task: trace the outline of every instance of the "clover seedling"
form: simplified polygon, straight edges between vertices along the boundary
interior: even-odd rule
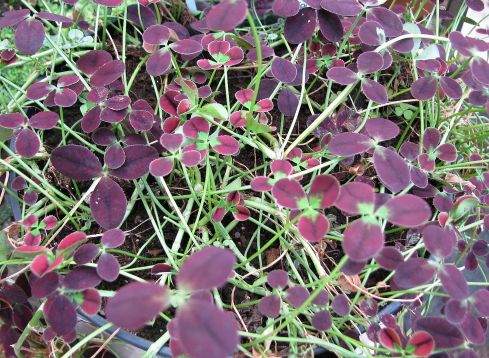
[[[216,356],[222,357],[232,354],[235,350],[238,343],[237,326],[235,319],[228,313],[215,306],[212,302],[212,298],[206,294],[210,290],[224,285],[231,275],[236,261],[234,256],[230,251],[215,247],[209,246],[191,255],[182,265],[176,277],[177,285],[177,290],[173,291],[154,282],[133,282],[119,289],[115,296],[108,300],[106,310],[107,319],[122,328],[135,330],[140,328],[149,321],[153,319],[171,303],[177,306],[177,314],[171,322],[170,332],[172,339],[172,352],[182,352],[194,356],[198,354],[195,350],[197,346]],[[134,311],[133,306],[137,305],[140,309]]]

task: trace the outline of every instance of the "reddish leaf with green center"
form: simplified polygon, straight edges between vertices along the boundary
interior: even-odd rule
[[[63,255],[60,255],[50,262],[48,256],[44,255],[40,255],[35,257],[31,264],[31,272],[32,272],[39,277],[41,277],[50,272],[54,270],[62,263],[63,263],[64,259]]]
[[[338,181],[334,176],[330,175],[318,175],[312,181],[308,196],[311,207],[315,209],[320,209],[329,207],[333,205],[336,201],[339,195],[340,189],[340,185]]]
[[[329,230],[330,224],[328,219],[321,213],[316,212],[312,215],[304,215],[298,220],[297,226],[298,230],[302,237],[308,241],[313,242],[320,241]]]
[[[425,224],[431,217],[431,210],[428,204],[423,199],[411,194],[407,194],[403,195],[397,196],[388,200],[379,210],[380,212],[383,208],[387,209],[387,217],[388,221],[395,225],[406,227],[416,227]]]
[[[361,206],[371,206],[373,212],[373,206],[375,202],[375,194],[373,188],[369,185],[364,183],[358,182],[351,182],[343,185],[340,190],[339,195],[334,205],[339,209],[349,215],[358,215],[361,211]]]
[[[217,142],[218,144],[212,146],[213,149],[220,154],[225,155],[235,155],[239,153],[239,143],[234,137],[227,135],[219,135],[217,138]]]
[[[81,305],[80,304],[80,309],[86,314],[89,316],[93,316],[98,313],[99,309],[100,310],[102,299],[99,293],[96,289],[88,289],[83,292],[83,301]]]
[[[278,204],[284,207],[291,209],[296,209],[302,206],[300,201],[307,200],[307,197],[305,191],[297,180],[285,178],[282,178],[276,182],[273,186],[272,190],[272,194]]]
[[[81,232],[78,231],[70,234],[63,238],[60,242],[57,247],[57,251],[62,251],[71,250],[77,247],[86,241],[87,238],[85,233]]]
[[[364,262],[373,257],[381,251],[384,245],[384,235],[380,226],[376,224],[366,222],[361,219],[359,219],[350,224],[344,232],[344,235],[342,245],[345,252],[349,257],[352,260],[356,262]]]

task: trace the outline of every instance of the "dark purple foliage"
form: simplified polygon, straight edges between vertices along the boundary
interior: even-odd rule
[[[299,219],[297,226],[299,232],[303,238],[311,242],[315,242],[320,241],[329,230],[330,225],[328,219],[321,213],[316,212],[312,214],[306,214]]]
[[[99,253],[99,249],[96,245],[92,243],[88,243],[79,247],[74,253],[73,257],[76,263],[80,265],[82,265],[88,263],[92,261],[96,258]]]
[[[377,103],[384,104],[388,102],[388,98],[386,89],[381,84],[374,80],[366,78],[364,78],[361,83],[361,87],[363,92],[368,99]]]
[[[23,128],[17,132],[16,140],[15,145],[16,152],[22,156],[27,158],[31,158],[35,156],[39,151],[41,145],[40,140],[38,136],[35,132],[28,128]]]
[[[384,141],[395,138],[399,134],[400,130],[398,126],[392,121],[381,118],[370,118],[365,125],[365,129],[369,136],[377,141]]]
[[[288,89],[283,89],[279,94],[277,101],[280,112],[286,116],[294,116],[297,110],[300,105],[298,98],[292,91]]]
[[[233,254],[228,250],[210,246],[197,252],[189,257],[183,264],[177,276],[177,284],[180,289],[191,291],[205,290],[220,287],[229,279],[232,273],[236,260]]]
[[[456,244],[456,237],[452,230],[446,227],[442,228],[436,225],[428,225],[423,229],[422,233],[424,242],[426,247],[430,253],[438,257],[443,258],[450,256],[451,253]]]
[[[289,61],[280,57],[276,57],[273,61],[271,68],[271,72],[274,77],[279,81],[286,83],[290,83],[294,81],[294,80],[297,75],[297,69],[295,65]]]
[[[341,133],[335,136],[329,143],[329,148],[332,153],[339,156],[352,156],[356,154],[364,153],[374,145],[373,140],[364,134],[356,133],[350,132],[352,133]]]
[[[120,167],[124,164],[125,160],[125,153],[123,149],[120,145],[116,144],[115,144],[108,147],[104,155],[104,161],[108,168],[112,169],[116,169]]]
[[[117,260],[113,255],[108,253],[104,253],[99,257],[97,265],[97,272],[100,277],[105,281],[111,282],[116,280],[119,274],[120,266]]]
[[[58,287],[60,283],[59,274],[56,272],[50,272],[41,277],[32,276],[30,281],[31,287],[32,297],[36,299],[43,298],[48,296],[55,292]]]
[[[435,341],[435,345],[437,349],[445,349],[454,348],[459,346],[464,343],[464,338],[462,334],[458,328],[454,325],[450,323],[445,319],[440,317],[422,317],[415,321],[415,329],[418,330],[425,331],[431,335]]]
[[[454,299],[450,299],[446,304],[444,310],[445,308],[445,316],[448,321],[455,324],[461,323],[464,319],[464,318],[467,313],[467,309],[464,304],[460,301]]]
[[[368,300],[364,300],[359,303],[359,307],[365,315],[373,317],[378,313],[378,302],[373,299],[366,299]]]
[[[102,165],[95,155],[85,147],[78,145],[67,145],[58,147],[53,150],[50,158],[51,162],[56,169],[64,175],[72,179],[79,180],[90,180],[100,175],[102,171]]]
[[[485,289],[480,289],[475,292],[472,297],[473,301],[474,307],[480,315],[485,317],[489,316],[489,291]]]
[[[366,74],[373,73],[377,72],[383,68],[384,61],[383,57],[380,53],[372,51],[361,53],[357,60],[357,65],[359,72]]]
[[[66,288],[73,290],[82,290],[95,287],[101,282],[101,280],[97,273],[95,269],[90,267],[79,267],[74,269],[67,274],[64,279],[63,284]]]
[[[135,144],[124,148],[125,156],[126,160],[122,166],[116,169],[111,169],[109,173],[121,179],[130,180],[138,179],[149,172],[149,166],[152,161],[157,158],[158,155],[156,150],[152,147],[142,144]]]
[[[403,262],[403,257],[401,253],[396,248],[392,247],[384,247],[375,257],[375,259],[379,265],[383,268],[387,270],[395,270],[399,264]]]
[[[75,309],[73,305],[66,296],[62,295],[58,295],[49,298],[44,307],[44,314],[48,323],[57,335],[63,335],[72,332],[74,329],[77,321],[77,317]]]
[[[261,299],[257,307],[259,312],[265,316],[272,318],[275,318],[279,316],[280,312],[281,302],[280,298],[276,295],[272,294]]]
[[[406,261],[399,264],[396,268],[395,274],[393,278],[394,282],[401,288],[412,288],[421,285],[430,281],[433,277],[435,273],[435,268],[426,260],[422,258],[411,258]]]
[[[307,300],[310,295],[309,291],[305,288],[300,286],[294,286],[289,288],[286,292],[286,298],[287,302],[293,306],[294,308],[298,308]]]
[[[168,305],[169,293],[166,287],[160,285],[154,282],[133,282],[118,290],[115,296],[108,299],[105,310],[106,315],[108,320],[119,327],[133,330],[140,329],[148,322],[153,319]]]
[[[360,213],[360,209],[359,205],[364,204],[369,204],[373,205],[375,199],[375,195],[373,190],[371,186],[367,184],[359,182],[352,182],[346,184],[341,187],[340,191],[339,196],[335,203],[335,206],[344,212],[349,215],[356,215]]]
[[[384,30],[382,26],[379,22],[370,20],[363,23],[360,27],[358,35],[361,41],[365,44],[371,46],[378,46],[382,44],[385,40],[385,34]]]
[[[113,229],[120,225],[126,213],[127,201],[123,190],[116,182],[106,176],[100,180],[90,197],[90,206],[92,213],[92,215],[95,220],[102,228],[109,229]]]
[[[349,85],[355,83],[358,79],[358,75],[354,72],[348,68],[339,66],[335,67],[331,67],[327,72],[327,77],[332,80],[340,84],[345,85]]]
[[[237,324],[231,313],[221,310],[211,303],[201,300],[193,300],[179,310],[175,318],[176,323],[176,332],[172,333],[172,339],[176,339],[181,345],[186,355],[190,357],[198,357],[204,352],[210,357],[223,357],[232,356],[239,342],[237,330]]]
[[[460,325],[460,328],[466,339],[471,343],[478,345],[484,345],[486,338],[486,330],[482,325],[478,318],[475,317],[468,313],[464,318],[464,319]]]
[[[284,33],[285,38],[292,44],[297,44],[302,42],[312,37],[315,30],[317,21],[316,18],[316,10],[309,8],[304,8],[296,15],[292,17],[287,18],[285,22]]]
[[[15,32],[15,43],[20,52],[26,55],[32,55],[36,53],[42,46],[43,42],[45,38],[45,30],[42,22],[36,19],[32,18],[27,18],[18,25]]]
[[[278,204],[282,206],[287,208],[294,209],[299,207],[299,202],[306,198],[306,194],[304,190],[298,181],[291,179],[283,178],[276,182],[272,189],[272,194]]]
[[[375,21],[381,25],[384,31],[386,37],[393,37],[401,35],[403,31],[403,25],[401,20],[398,15],[394,12],[382,6],[368,8],[367,14],[367,19]]]
[[[431,216],[431,210],[427,203],[422,199],[411,194],[405,194],[389,199],[383,207],[387,209],[388,213],[388,220],[393,224],[406,227],[414,227],[419,226],[427,222]]]
[[[120,246],[124,243],[125,239],[125,234],[122,230],[118,229],[117,228],[106,231],[102,236],[101,238],[101,242],[105,248],[116,248]]]
[[[223,0],[220,4],[213,6],[211,10],[207,13],[206,20],[207,27],[212,30],[228,31],[232,30],[240,24],[245,19],[248,8],[246,0]]]
[[[284,288],[287,286],[289,279],[288,274],[286,271],[282,270],[272,270],[267,276],[267,281],[269,285],[273,288]]]
[[[349,313],[350,309],[350,303],[346,295],[338,295],[334,297],[332,302],[331,307],[339,316],[345,316]]]
[[[313,316],[311,320],[311,322],[314,328],[319,331],[324,331],[329,329],[332,325],[332,320],[331,316],[329,312],[324,310],[322,311],[316,312]]]
[[[364,262],[373,257],[381,251],[384,245],[384,235],[380,226],[376,224],[371,224],[360,219],[355,221],[345,230],[342,244],[345,252],[353,261],[360,262]]]
[[[96,87],[101,87],[106,86],[111,84],[115,81],[120,77],[121,77],[125,70],[125,66],[123,62],[119,60],[114,60],[106,63],[97,69],[93,74],[90,79],[90,84]]]
[[[469,296],[469,289],[465,278],[462,272],[457,269],[457,267],[451,264],[444,264],[439,270],[438,274],[444,289],[448,294],[452,298],[458,300],[463,300]]]
[[[355,0],[346,0],[342,1],[330,0],[322,0],[321,3],[321,7],[326,10],[332,13],[342,16],[357,16],[360,12],[362,7],[361,7],[360,3]]]

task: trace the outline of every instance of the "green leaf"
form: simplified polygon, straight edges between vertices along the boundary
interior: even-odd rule
[[[411,34],[421,34],[421,31],[417,24],[413,23],[405,23],[403,26],[403,30]],[[414,43],[414,45],[411,51],[412,54],[415,55],[420,47],[421,43],[421,39],[417,38],[419,39],[413,39]]]
[[[464,16],[462,19],[462,22],[465,23],[476,26],[479,26],[479,24],[474,20],[468,17]]]
[[[404,117],[408,120],[412,118],[414,113],[412,110],[409,109],[404,112]]]
[[[201,108],[200,107],[199,113],[205,115],[206,115],[222,120],[226,120],[228,117],[228,113],[225,107],[222,105],[218,103],[209,103],[211,104],[207,104]]]
[[[435,59],[441,56],[437,45],[435,44],[431,44],[425,48],[420,51],[415,58],[416,60],[420,60]]]
[[[1,232],[0,230],[0,261],[6,261],[12,249],[12,248],[9,244],[9,243],[6,232],[2,230]]]
[[[235,191],[239,190],[242,186],[241,178],[238,178],[233,181],[225,186],[225,189],[233,191]]]
[[[479,205],[479,200],[475,197],[469,196],[465,196],[458,199],[454,207],[450,212],[450,217],[455,221],[463,217],[470,212],[476,207]]]
[[[0,127],[0,142],[5,142],[12,137],[13,131],[13,130]]]
[[[179,84],[183,92],[187,97],[190,101],[192,105],[192,107],[197,105],[198,101],[198,96],[197,89],[195,88],[190,87],[185,81],[180,81],[180,83]]]
[[[271,128],[267,125],[260,123],[253,119],[252,118],[246,126],[250,131],[256,134],[268,133],[271,132]]]

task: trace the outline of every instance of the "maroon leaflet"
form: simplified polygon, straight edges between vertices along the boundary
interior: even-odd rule
[[[284,288],[287,286],[289,279],[288,274],[286,271],[282,270],[272,270],[267,276],[267,283],[273,288]]]
[[[92,215],[95,220],[102,228],[109,229],[113,229],[120,225],[126,213],[127,201],[123,190],[117,183],[108,177],[100,178],[100,181],[95,188],[90,198],[90,208],[92,212]]]
[[[460,346],[464,341],[463,335],[457,327],[449,322],[443,318],[439,317],[422,317],[415,321],[415,329],[424,331],[430,334],[434,338],[436,349],[441,349],[454,348]]]
[[[381,228],[376,224],[371,224],[367,223],[362,220],[357,220],[350,224],[345,231],[342,245],[345,252],[353,261],[360,262],[364,262],[377,254],[382,250],[384,243],[384,235]]]
[[[95,155],[85,147],[78,145],[66,145],[61,147],[56,148],[52,151],[50,160],[54,167],[64,175],[72,179],[79,180],[90,180],[100,175],[102,171],[102,165]]]
[[[280,298],[276,295],[272,294],[261,299],[257,307],[258,311],[263,315],[271,318],[275,318],[279,316],[280,314],[280,310],[281,302]]]
[[[134,330],[140,328],[149,321],[153,319],[168,305],[169,293],[167,288],[156,283],[152,282],[133,282],[118,290],[115,296],[110,298],[107,303],[105,311],[107,319],[119,327]],[[138,307],[137,311],[133,307]]]
[[[186,355],[192,358],[200,356],[204,350],[209,356],[216,357],[226,357],[233,354],[239,342],[237,330],[237,323],[231,313],[221,310],[211,303],[200,300],[192,300],[186,305],[179,309],[175,318],[176,326],[176,332],[172,332],[172,339],[176,339],[182,347]]]
[[[212,30],[226,31],[230,31],[237,27],[246,17],[248,9],[246,1],[242,0],[237,0],[233,1],[229,0],[225,0],[217,5],[213,6],[207,14],[205,20],[208,28]]]
[[[237,261],[231,251],[210,246],[203,249],[189,257],[181,267],[177,277],[177,282],[179,289],[194,291],[201,290],[206,290],[222,286],[232,274],[232,270]]]

